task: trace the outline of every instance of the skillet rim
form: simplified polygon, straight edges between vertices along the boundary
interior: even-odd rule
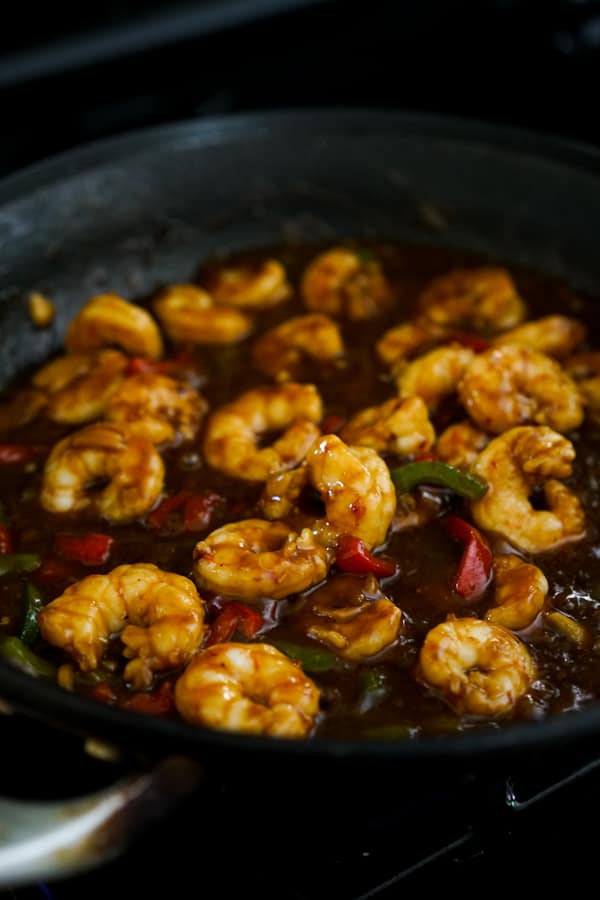
[[[468,117],[442,115],[414,110],[350,107],[303,107],[296,109],[263,109],[196,120],[188,119],[139,129],[83,144],[28,165],[0,178],[0,208],[32,192],[143,152],[152,152],[171,142],[191,141],[198,146],[243,138],[247,141],[249,132],[260,138],[271,131],[297,133],[298,122],[322,135],[332,131],[338,137],[346,131],[358,137],[371,129],[414,135],[531,157],[537,163],[553,163],[584,170],[600,179],[600,147],[562,136]],[[272,752],[309,757],[400,759],[427,761],[471,761],[500,753],[517,754],[599,735],[600,731],[600,704],[535,722],[505,723],[502,727],[419,737],[414,740],[281,739],[216,731],[117,709],[80,696],[20,671],[0,660],[0,696],[27,714],[71,730],[105,734],[118,735],[117,744],[125,737],[154,737],[159,745],[171,739],[179,747],[209,750]]]

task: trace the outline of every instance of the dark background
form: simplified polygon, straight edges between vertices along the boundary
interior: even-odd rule
[[[197,0],[193,3],[140,0],[74,5],[63,1],[50,4],[13,4],[0,32],[0,174],[69,147],[127,130],[185,118],[260,108],[336,105],[419,109],[488,119],[600,143],[597,90],[600,67],[600,0],[294,0]]]

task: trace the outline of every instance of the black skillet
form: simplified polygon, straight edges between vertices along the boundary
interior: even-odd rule
[[[575,289],[600,296],[600,151],[552,137],[479,123],[417,114],[360,110],[321,110],[254,114],[165,126],[86,147],[20,172],[0,182],[0,383],[43,360],[60,345],[69,319],[89,296],[109,289],[130,298],[149,293],[159,284],[191,277],[201,260],[221,251],[263,246],[287,240],[334,241],[349,237],[390,238],[446,245],[566,278]],[[282,741],[214,732],[127,712],[89,701],[0,664],[0,696],[15,709],[73,732],[92,735],[157,761],[175,753],[201,762],[210,776],[213,771],[251,772],[267,794],[270,784],[301,800],[303,792],[351,782],[354,803],[377,803],[376,796],[420,794],[440,780],[459,779],[472,772],[490,772],[569,748],[593,748],[600,731],[600,705],[543,722],[401,742]],[[33,288],[51,296],[59,306],[51,331],[36,330],[29,321],[23,297]]]

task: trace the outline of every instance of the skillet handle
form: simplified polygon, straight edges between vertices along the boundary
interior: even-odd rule
[[[66,877],[101,864],[119,855],[136,835],[152,822],[164,816],[180,799],[193,791],[201,780],[202,772],[199,765],[188,757],[168,756],[149,771],[122,779],[109,788],[90,795],[64,801],[41,803],[0,798],[0,888],[13,888],[20,885]]]

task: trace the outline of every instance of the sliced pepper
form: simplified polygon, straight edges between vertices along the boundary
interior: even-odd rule
[[[256,611],[237,602],[230,602],[223,609],[212,624],[210,635],[207,646],[228,641],[237,629],[248,639],[253,638],[264,624],[262,616]]]
[[[174,688],[171,682],[165,681],[153,691],[145,692],[137,692],[122,699],[117,699],[117,705],[121,708],[135,711],[141,713],[153,715],[167,715],[175,711]]]
[[[339,538],[336,551],[336,564],[341,571],[354,574],[372,574],[378,577],[386,577],[395,574],[396,566],[393,562],[378,558],[371,553],[361,539],[353,535],[345,534]]]
[[[406,493],[421,483],[435,484],[449,489],[469,500],[478,500],[487,492],[487,485],[477,478],[455,467],[441,461],[419,461],[405,464],[391,471],[391,477],[399,493]]]
[[[37,455],[37,449],[31,445],[9,444],[0,444],[0,464],[16,464],[28,462]]]
[[[447,340],[460,344],[471,349],[476,353],[486,352],[491,346],[491,342],[485,338],[474,333],[462,331],[454,331],[448,336]]]
[[[303,670],[309,673],[320,673],[332,670],[336,666],[337,658],[332,652],[320,647],[311,647],[284,640],[274,639],[270,639],[269,642],[278,649],[292,659],[300,663]]]
[[[41,560],[40,554],[30,553],[5,553],[0,556],[0,576],[7,574],[19,572],[33,572],[40,566]]]
[[[81,535],[58,534],[55,539],[55,550],[61,556],[70,560],[79,562],[87,566],[103,565],[107,560],[114,540],[111,536],[101,533],[89,533]]]
[[[25,645],[29,646],[34,643],[39,634],[38,613],[43,606],[45,601],[43,596],[39,590],[30,582],[26,582],[24,586],[23,595],[23,615],[21,629],[19,637]]]
[[[0,638],[0,658],[14,666],[23,670],[30,674],[48,678],[56,678],[56,667],[50,662],[37,655],[17,637],[13,636],[4,636]]]
[[[459,517],[450,515],[444,520],[450,534],[465,545],[459,566],[455,582],[454,589],[459,595],[467,599],[473,599],[480,595],[487,586],[491,574],[493,557],[492,552],[487,541],[479,531],[469,523]]]
[[[12,532],[8,525],[0,521],[0,555],[3,555],[12,553],[14,549],[14,541]]]

